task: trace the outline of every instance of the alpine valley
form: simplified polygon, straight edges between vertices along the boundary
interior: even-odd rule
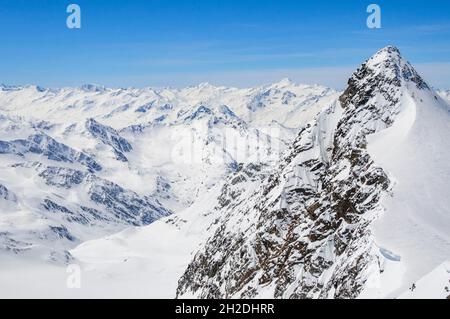
[[[433,89],[395,47],[388,45],[354,71],[343,93],[318,85],[298,85],[287,79],[275,84],[245,89],[218,87],[206,83],[182,89],[164,88],[112,89],[91,84],[76,88],[49,89],[36,86],[15,87],[0,85],[0,297],[117,298],[450,298],[450,92]],[[70,265],[79,265],[79,288],[70,287]]]

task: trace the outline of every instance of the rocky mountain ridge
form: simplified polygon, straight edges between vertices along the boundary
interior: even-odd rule
[[[276,171],[268,177],[261,177],[261,186],[257,187],[250,197],[233,196],[226,184],[223,203],[218,209],[215,231],[201,249],[197,252],[178,282],[177,297],[212,298],[258,298],[264,296],[279,298],[358,298],[366,289],[374,287],[373,279],[383,274],[386,260],[395,260],[400,257],[377,245],[370,224],[385,211],[380,199],[384,196],[393,196],[395,191],[394,182],[386,171],[375,163],[367,149],[367,139],[370,135],[390,128],[404,111],[406,95],[420,100],[416,92],[435,98],[435,94],[409,63],[402,58],[397,48],[387,47],[377,53],[359,68],[349,80],[348,87],[335,105],[323,111],[300,132],[292,147]]]

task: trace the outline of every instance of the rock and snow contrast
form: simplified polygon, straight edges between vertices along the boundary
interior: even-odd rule
[[[447,298],[450,294],[450,165],[450,109],[447,91],[433,91],[395,47],[381,49],[353,74],[344,93],[319,86],[298,85],[286,80],[268,86],[246,89],[217,87],[207,84],[181,89],[111,89],[87,84],[79,89],[46,89],[34,86],[18,87],[0,86],[0,297],[260,298]],[[66,268],[70,263],[81,266],[81,288],[68,289]]]

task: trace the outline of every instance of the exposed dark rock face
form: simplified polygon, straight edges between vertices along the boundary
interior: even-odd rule
[[[380,197],[390,191],[391,183],[383,169],[376,166],[367,151],[367,136],[390,126],[395,120],[403,90],[412,84],[422,89],[429,89],[426,84],[408,63],[403,60],[396,48],[388,47],[379,52],[354,73],[347,89],[336,104],[325,110],[313,121],[302,130],[277,171],[266,177],[262,174],[256,173],[262,184],[250,198],[241,195],[248,177],[239,170],[224,187],[219,201],[217,226],[215,232],[197,253],[179,281],[177,297],[222,298],[249,298],[261,296],[272,296],[276,298],[355,298],[361,293],[367,280],[369,267],[378,268],[378,253],[368,226],[383,209],[380,205]]]
[[[86,128],[94,137],[98,139],[103,143],[112,147],[117,159],[117,160],[125,162],[128,161],[124,153],[132,151],[132,146],[125,138],[121,137],[117,131],[110,127],[99,123],[93,119],[88,119],[86,122]]]
[[[8,188],[1,184],[0,185],[0,200],[2,199],[8,201],[16,202],[17,200],[17,198],[15,194],[11,192]]]
[[[101,165],[96,162],[93,158],[82,152],[77,151],[64,144],[58,142],[54,139],[44,133],[38,133],[28,137],[27,139],[20,139],[12,141],[0,141],[0,154],[11,154],[23,157],[25,154],[30,153],[42,155],[49,159],[57,162],[78,163],[86,167],[91,171],[101,171],[102,169]]]
[[[31,243],[21,241],[14,239],[11,233],[7,232],[0,232],[0,250],[3,250],[12,252],[16,254],[18,254],[26,251],[30,249],[31,249],[32,245]]]
[[[50,226],[50,230],[60,239],[65,239],[71,241],[76,241],[76,239],[68,230],[65,226],[61,225],[62,226]]]
[[[43,205],[46,210],[57,213],[62,213],[66,221],[73,222],[85,225],[91,225],[96,221],[106,221],[117,224],[141,226],[149,224],[162,217],[172,214],[157,201],[145,196],[140,196],[134,192],[123,188],[116,184],[101,178],[93,174],[67,168],[55,167],[46,167],[38,175],[44,179],[47,185],[62,187],[68,189],[82,185],[86,192],[86,197],[89,197],[93,206],[98,208],[91,208],[77,205],[77,210],[71,210],[62,205],[57,204],[50,199],[45,199]]]
[[[47,185],[51,185],[65,188],[69,189],[76,185],[81,184],[86,174],[84,172],[68,168],[57,167],[53,166],[49,166],[38,175],[42,178],[46,180]]]
[[[123,223],[138,226],[147,225],[162,217],[168,216],[172,213],[163,207],[160,203],[145,196],[140,196],[134,192],[125,189],[109,181],[101,179],[93,175],[87,177],[87,182],[90,186],[88,193],[92,201],[98,205],[102,206],[106,211],[114,216],[114,218]]]

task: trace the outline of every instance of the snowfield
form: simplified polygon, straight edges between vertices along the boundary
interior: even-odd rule
[[[386,169],[395,181],[392,197],[387,195],[382,202],[387,211],[373,224],[377,244],[400,255],[399,263],[404,264],[404,271],[396,274],[397,278],[402,278],[402,283],[397,289],[406,290],[412,286],[416,280],[428,274],[437,266],[447,261],[450,250],[450,216],[449,211],[450,203],[449,190],[446,180],[450,179],[450,172],[448,164],[450,141],[450,113],[447,105],[436,96],[412,89],[412,96],[404,96],[404,108],[395,124],[378,136],[374,136],[369,145],[369,151],[377,164]]]
[[[206,83],[183,89],[112,89],[91,85],[75,88],[49,89],[34,86],[16,87],[0,86],[0,297],[53,298],[449,298],[450,292],[450,109],[448,92],[433,90],[401,55],[397,48],[390,46],[379,51],[354,72],[344,93],[316,85],[300,85],[287,80],[261,87],[244,89],[217,87]],[[73,275],[68,264],[80,268],[78,288],[69,288]]]

